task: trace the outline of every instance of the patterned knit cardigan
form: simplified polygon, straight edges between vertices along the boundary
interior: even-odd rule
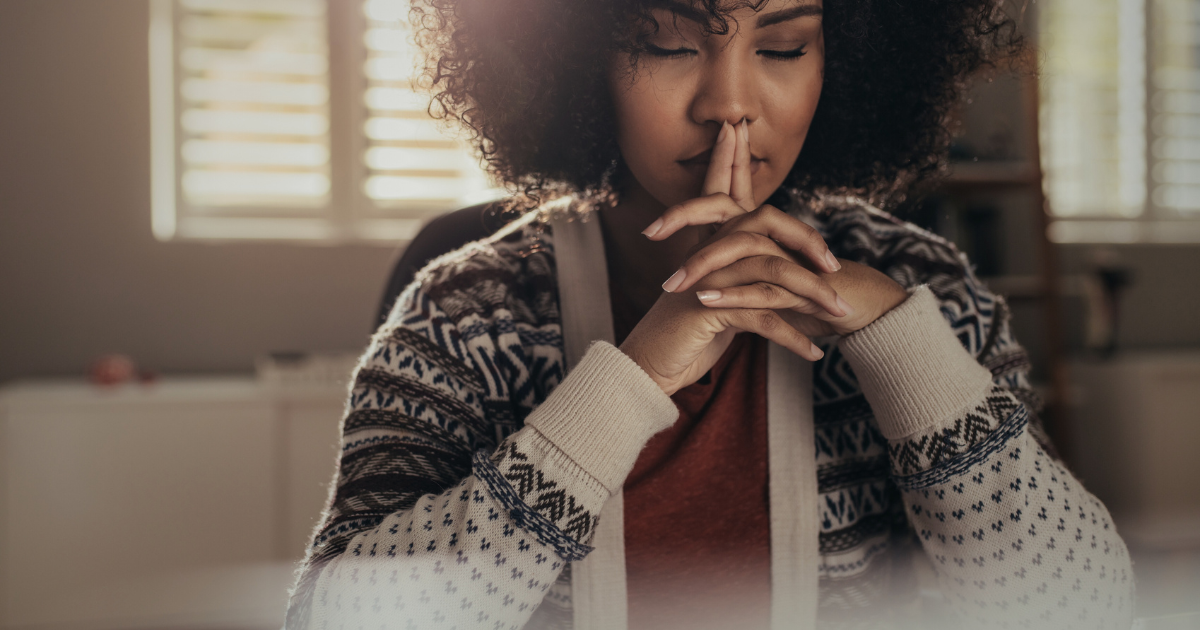
[[[286,628],[569,628],[572,624],[570,565],[585,556],[602,505],[620,487],[633,458],[606,475],[585,462],[604,456],[604,440],[573,450],[549,440],[532,414],[565,379],[552,233],[531,214],[495,235],[433,261],[401,295],[387,322],[376,332],[355,374],[343,426],[343,443],[334,489],[291,596]],[[852,198],[824,200],[819,211],[793,210],[817,226],[836,256],[873,266],[908,288],[927,285],[961,345],[991,374],[991,388],[965,410],[911,435],[886,438],[839,344],[817,340],[826,354],[813,368],[814,421],[820,509],[818,625],[825,628],[897,625],[933,614],[969,619],[983,627],[1130,627],[1133,583],[1129,557],[1104,507],[1062,466],[1042,435],[1024,353],[1011,336],[1005,302],[980,283],[952,244]],[[622,385],[634,400],[605,400],[614,424],[652,404],[636,397],[642,382]],[[571,376],[600,379],[606,362],[627,360],[605,343],[608,355],[585,358]],[[916,576],[929,573],[939,598],[919,597]],[[569,415],[569,404],[551,398],[546,407]]]

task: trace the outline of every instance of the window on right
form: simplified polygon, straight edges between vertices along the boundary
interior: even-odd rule
[[[1042,52],[1040,122],[1044,185],[1052,220],[1049,230],[1051,240],[1061,243],[1200,243],[1200,3],[1195,0],[1047,0],[1040,4],[1040,45]]]

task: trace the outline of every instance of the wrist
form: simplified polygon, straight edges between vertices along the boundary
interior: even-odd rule
[[[899,284],[880,273],[884,281],[870,291],[869,296],[861,308],[865,315],[859,318],[846,318],[852,320],[849,325],[838,327],[837,333],[844,338],[872,324],[905,302],[909,297],[909,292]]]
[[[672,379],[668,379],[660,375],[644,357],[643,353],[639,352],[636,341],[631,342],[632,334],[617,348],[640,368],[667,396],[671,396],[679,389],[674,383]]]

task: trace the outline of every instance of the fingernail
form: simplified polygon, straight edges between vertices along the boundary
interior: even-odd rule
[[[648,238],[652,237],[660,231],[663,225],[663,220],[661,219],[657,219],[645,229],[642,233]]]
[[[717,300],[722,296],[721,291],[715,290],[706,290],[697,292],[697,296],[701,302],[709,302]]]
[[[828,265],[835,271],[841,270],[841,265],[831,251],[827,251],[825,257]]]
[[[812,353],[816,358],[813,360],[818,360],[824,356],[823,351],[815,344],[811,344],[811,349]]]
[[[727,137],[730,126],[727,122],[723,122],[722,126],[716,141],[718,144],[724,141]]]
[[[852,315],[854,312],[853,308],[838,294],[836,301],[838,307],[842,309],[846,316]]]
[[[686,272],[684,269],[680,269],[664,282],[662,286],[663,290],[667,292],[674,292],[684,281],[686,277]]]

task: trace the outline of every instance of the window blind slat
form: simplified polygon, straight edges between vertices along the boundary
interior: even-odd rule
[[[1040,14],[1042,46],[1046,53],[1042,76],[1041,139],[1045,186],[1053,213],[1059,217],[1102,216],[1116,217],[1140,215],[1145,196],[1144,38],[1139,29],[1145,18],[1138,18],[1142,0],[1052,0],[1042,5]]]
[[[1196,0],[1155,0],[1156,37],[1151,38],[1155,63],[1152,86],[1155,93],[1153,98],[1151,132],[1154,136],[1152,153],[1155,163],[1152,172],[1152,189],[1151,202],[1159,215],[1200,217],[1200,114],[1200,68],[1197,63],[1197,56],[1200,52],[1200,12]]]
[[[179,95],[184,108],[180,115],[181,194],[190,211],[203,213],[215,208],[249,217],[297,211],[306,214],[328,206],[331,187],[329,161],[329,65],[325,29],[325,2],[317,0],[179,0]]]
[[[1041,6],[1041,43],[1047,62],[1043,70],[1042,149],[1050,207],[1057,218],[1086,220],[1125,217],[1149,222],[1183,218],[1200,218],[1200,0],[1049,0]],[[1140,228],[1127,233],[1142,238],[1161,238],[1161,231]],[[1062,228],[1062,234],[1099,234],[1104,230]],[[1120,224],[1109,222],[1104,229],[1116,235]]]
[[[429,97],[412,87],[417,61],[407,21],[408,0],[367,0],[361,4],[367,24],[362,40],[368,54],[362,69],[366,84],[363,101],[367,116],[362,129],[366,146],[362,158],[368,172],[362,188],[363,192],[378,211],[423,209],[446,210],[465,205],[490,187],[485,174],[463,144],[448,134],[439,122],[430,118],[427,112]]]

